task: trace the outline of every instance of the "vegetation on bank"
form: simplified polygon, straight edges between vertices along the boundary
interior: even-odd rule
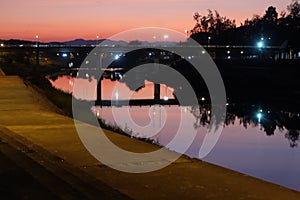
[[[4,71],[6,75],[15,75],[20,76],[23,80],[32,84],[35,86],[34,88],[38,90],[38,92],[45,96],[52,102],[61,110],[68,116],[72,116],[72,97],[71,95],[58,90],[54,89],[51,84],[45,77],[49,71],[57,70],[57,67],[49,66],[45,65],[37,67],[38,66],[32,65],[28,65],[21,63],[17,62],[13,62],[13,63],[6,64],[2,64],[1,67],[3,71]]]
[[[49,72],[57,71],[57,67],[50,66],[44,65],[38,67],[34,65],[26,65],[16,62],[8,64],[1,64],[1,68],[6,75],[15,75],[19,76],[41,94],[51,101],[55,106],[61,110],[63,114],[73,118],[72,107],[72,101],[81,101],[72,98],[72,94],[69,94],[59,90],[55,89],[51,84],[45,77],[49,74]],[[111,124],[107,123],[104,119],[98,119],[99,125],[103,128],[120,134],[126,136],[138,139],[138,140],[158,145],[159,143],[149,138],[141,137],[140,138],[138,134],[134,134],[128,127],[125,127],[125,131],[116,124]],[[94,114],[89,110],[90,106],[87,110],[88,114],[90,115]]]

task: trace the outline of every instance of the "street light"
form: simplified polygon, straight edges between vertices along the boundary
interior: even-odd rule
[[[264,43],[265,42],[261,41],[257,43],[257,47],[261,49],[262,48],[264,47]]]

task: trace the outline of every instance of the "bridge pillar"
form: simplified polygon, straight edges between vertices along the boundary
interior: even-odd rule
[[[156,84],[155,82],[154,87],[154,100],[155,102],[160,100],[160,84]]]
[[[102,80],[100,79],[97,85],[97,94],[96,105],[102,106],[102,82],[101,84]]]

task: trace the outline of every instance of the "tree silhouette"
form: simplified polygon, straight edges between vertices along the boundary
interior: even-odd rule
[[[277,23],[278,15],[278,14],[275,7],[271,6],[266,10],[266,12],[263,18],[265,22],[272,24],[276,24]]]
[[[289,5],[288,5],[287,9],[289,12],[288,17],[295,18],[299,18],[300,16],[300,2],[299,4],[298,0],[292,0],[291,4]]]
[[[298,142],[299,140],[299,136],[300,132],[297,130],[288,130],[286,134],[285,133],[285,137],[289,140],[290,146],[291,147],[293,148],[298,146],[297,140]]]
[[[278,13],[275,6],[269,6],[263,16],[253,15],[252,19],[247,19],[242,23],[240,27],[236,27],[235,21],[221,16],[218,11],[209,10],[207,15],[203,16],[198,13],[194,13],[194,19],[196,23],[194,27],[191,31],[191,37],[201,44],[208,44],[208,37],[213,38],[210,42],[211,44],[224,45],[255,45],[259,38],[269,39],[265,41],[266,45],[277,46],[281,46],[286,41],[288,41],[289,48],[293,48],[296,52],[299,48],[300,42],[299,38],[300,32],[300,7],[299,0],[292,0],[288,6],[286,11],[282,11],[280,15]]]
[[[208,12],[207,16],[202,16],[197,12],[195,13],[193,17],[196,22],[196,23],[194,27],[191,31],[192,34],[203,33],[209,33],[218,35],[219,34],[223,31],[231,29],[236,27],[235,22],[235,20],[231,20],[225,17],[222,17],[219,13],[219,12],[215,10],[213,13],[213,11],[209,9]]]

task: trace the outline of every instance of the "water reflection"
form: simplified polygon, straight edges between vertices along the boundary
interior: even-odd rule
[[[143,85],[132,91],[130,87],[127,82],[122,81],[118,81],[115,77],[111,77],[111,74],[105,74],[101,80],[102,94],[102,100],[127,100],[129,94],[131,94],[130,99],[135,99],[139,100],[146,99],[153,99],[154,95],[154,83],[148,81],[144,81],[141,85]],[[47,77],[53,87],[57,89],[72,94],[75,81],[79,90],[74,91],[73,96],[78,99],[84,100],[95,101],[97,100],[97,80],[93,77],[87,78],[76,78],[70,75],[65,75],[61,76],[51,76]],[[175,98],[173,94],[174,90],[163,83],[160,87],[160,99],[170,100]]]
[[[210,110],[206,109],[208,108],[203,107],[197,108],[199,107],[192,107],[190,110],[191,114],[195,117],[195,121],[193,126],[195,130],[196,129],[197,129],[201,126],[205,126],[209,124],[210,122]]]
[[[297,147],[298,145],[298,143],[297,143],[299,140],[299,131],[297,130],[288,130],[286,134],[285,135],[285,136],[289,141],[291,147]]]
[[[239,117],[239,124],[246,128],[250,126],[259,127],[265,132],[267,136],[271,136],[275,134],[276,129],[283,130],[285,129],[289,131],[285,134],[287,139],[290,141],[290,147],[297,147],[297,143],[299,140],[299,135],[295,134],[294,130],[300,130],[300,115],[296,113],[279,110],[275,108],[273,110],[269,109],[265,109],[258,108],[253,105],[251,106],[244,105],[242,106],[234,105],[232,106],[228,106],[228,112],[225,123],[227,125],[235,123],[235,117]]]
[[[249,127],[258,127],[265,132],[267,136],[273,136],[276,130],[277,129],[282,131],[287,130],[285,136],[289,141],[290,147],[295,148],[299,142],[300,118],[299,113],[295,113],[276,109],[277,108],[271,108],[254,105],[244,105],[229,103],[227,107],[227,112],[225,120],[224,127],[231,125],[243,126],[245,130]],[[102,98],[105,100],[122,100],[127,99],[128,93],[132,93],[131,99],[149,99],[153,98],[154,89],[154,83],[147,81],[145,81],[143,86],[134,91],[131,91],[126,83],[118,81],[115,77],[118,73],[114,72],[112,77],[111,73],[105,75],[102,81]],[[96,92],[97,82],[92,76],[88,79],[80,78],[75,78],[71,76],[53,76],[48,78],[53,86],[53,87],[66,92],[71,93],[76,79],[77,83],[81,85],[82,89],[73,94],[74,98],[95,101],[97,98]],[[200,127],[207,127],[211,122],[211,112],[209,104],[203,104],[200,108],[198,106],[186,107],[184,109],[192,114],[193,118],[193,128],[197,129]],[[161,93],[160,98],[174,99],[173,89],[164,85],[160,85],[162,93]],[[141,112],[140,108],[135,112]]]

